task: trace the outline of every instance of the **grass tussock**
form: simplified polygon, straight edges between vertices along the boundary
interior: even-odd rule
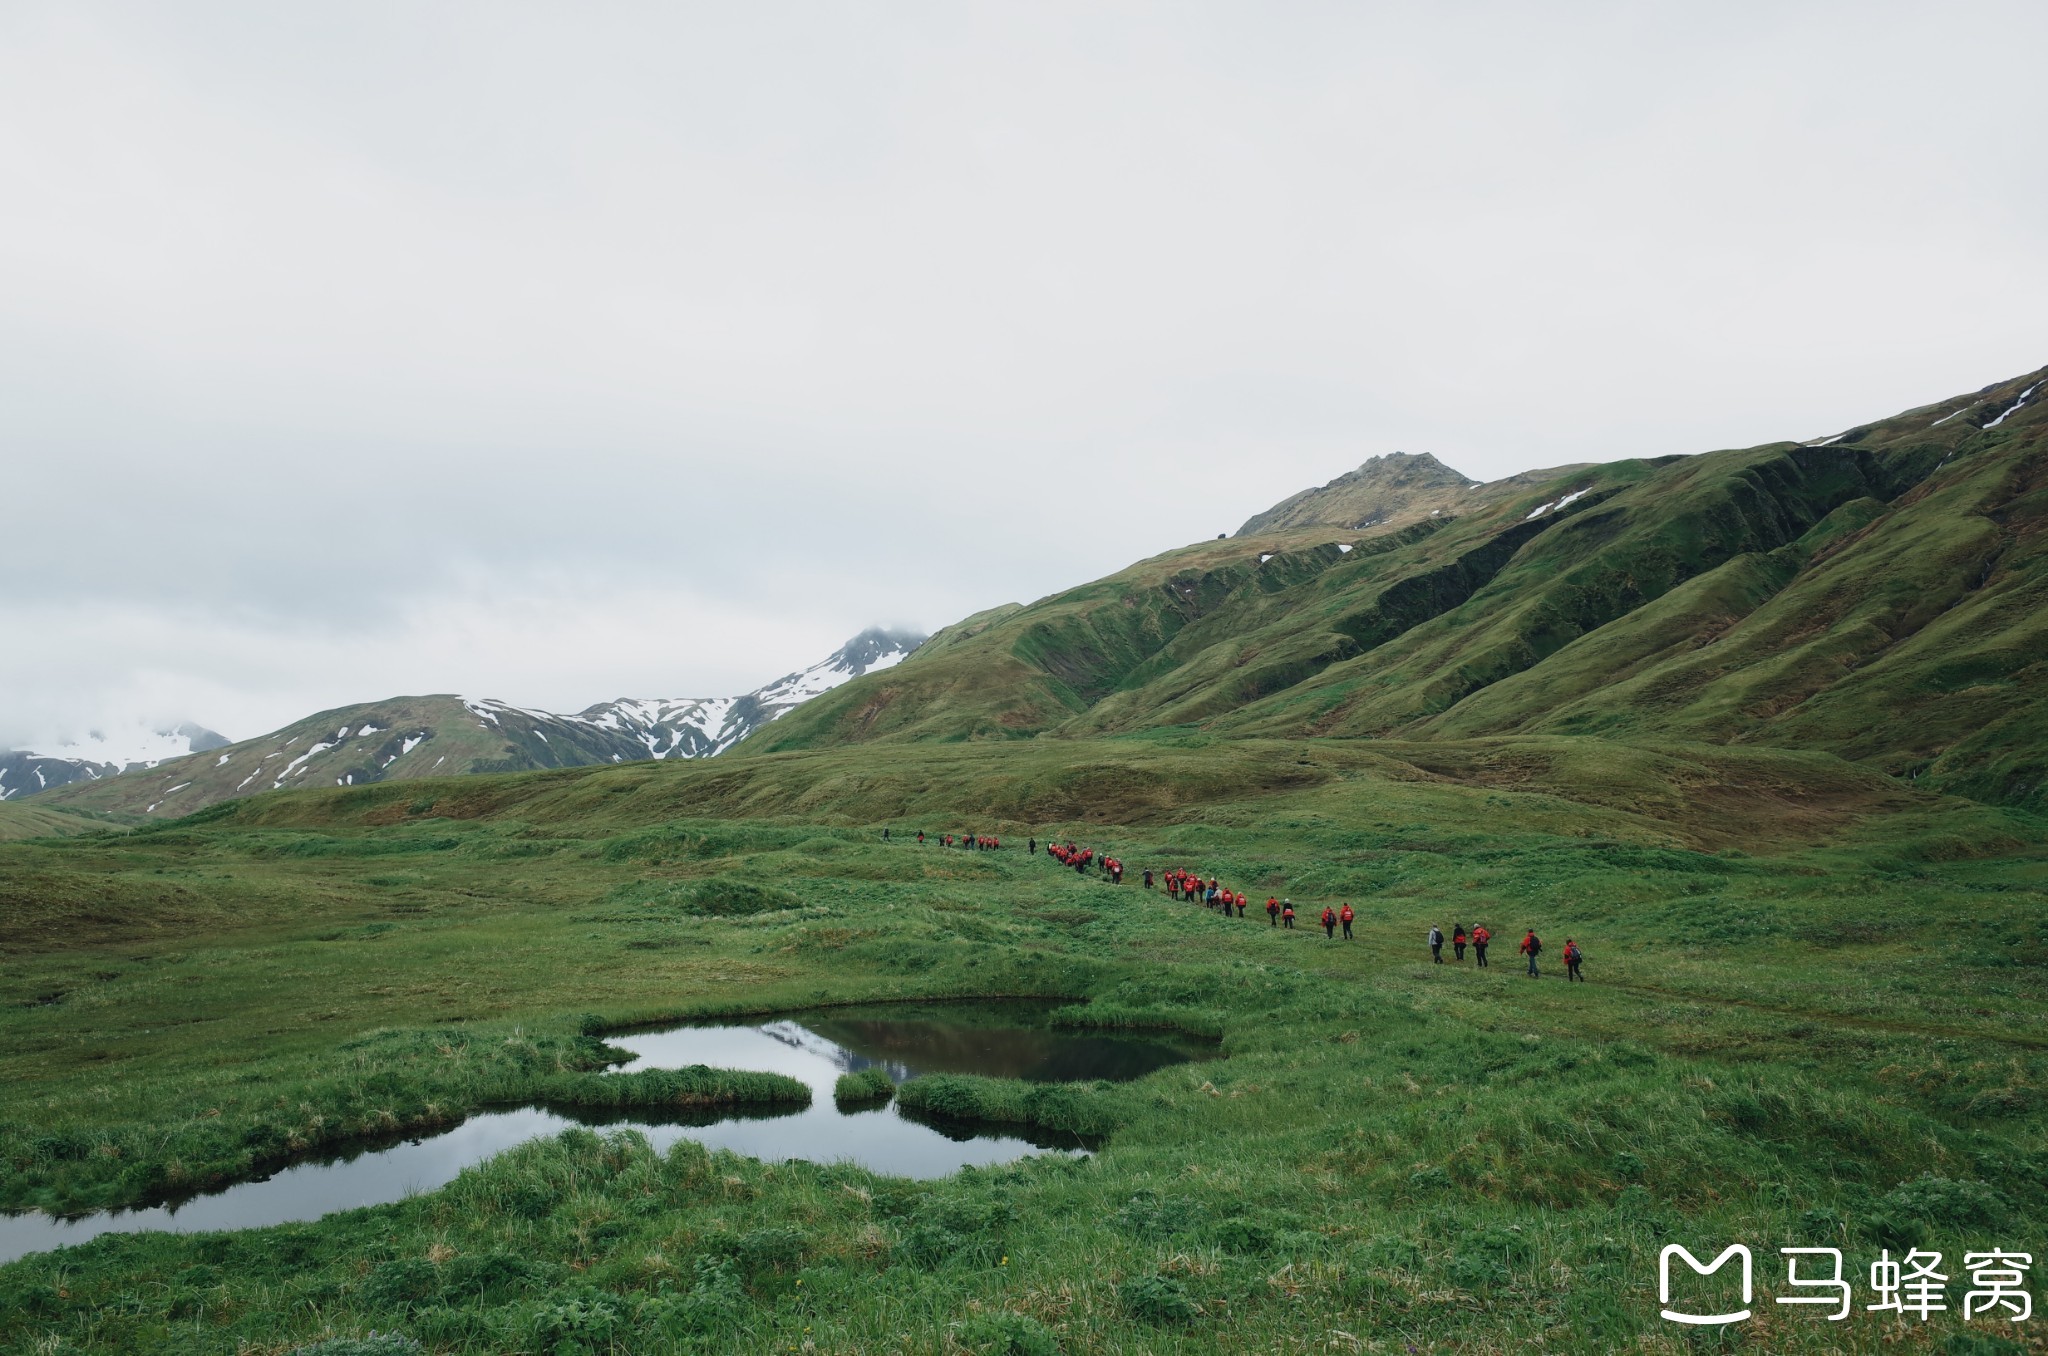
[[[842,1074],[834,1083],[834,1101],[844,1105],[880,1105],[890,1100],[896,1094],[896,1085],[886,1070],[878,1067],[871,1067],[855,1073]]]
[[[1120,1117],[1112,1093],[1084,1086],[1035,1084],[1015,1080],[956,1075],[930,1075],[901,1085],[896,1097],[903,1110],[953,1122],[1024,1126],[1036,1130],[1098,1139],[1116,1129]]]

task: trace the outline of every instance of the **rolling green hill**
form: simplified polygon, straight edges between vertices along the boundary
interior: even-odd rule
[[[44,804],[0,803],[0,842],[32,838],[67,836],[121,827],[116,820],[83,810]]]
[[[2048,794],[2048,403],[2039,372],[1849,430],[1833,439],[1579,467],[1477,487],[1430,461],[1383,459],[1250,521],[1246,534],[1170,552],[1028,606],[984,615],[889,672],[846,685],[741,744],[745,754],[883,741],[946,741],[1113,734],[1178,725],[1228,735],[1365,737],[1414,741],[1553,734],[1821,750],[1980,800],[2040,807]],[[1368,500],[1413,505],[1418,494],[1463,497],[1457,509],[1340,531]]]

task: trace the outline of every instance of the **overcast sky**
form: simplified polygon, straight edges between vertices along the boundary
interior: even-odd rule
[[[1426,451],[1470,474],[1816,436],[2048,363],[2048,177],[2041,173],[2048,4],[1980,3],[960,4],[148,3],[0,2],[0,743],[32,744],[130,718],[189,718],[246,738],[323,707],[407,692],[458,691],[571,711],[607,697],[733,694],[807,664],[868,623],[936,626],[1002,601],[1025,601],[1209,534],[1386,450]]]

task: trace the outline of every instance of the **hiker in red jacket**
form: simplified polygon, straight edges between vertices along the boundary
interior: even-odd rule
[[[1325,929],[1327,939],[1333,939],[1337,920],[1335,912],[1332,908],[1326,905],[1320,916],[1320,920]]]
[[[1475,951],[1477,967],[1484,968],[1488,966],[1487,949],[1492,934],[1482,925],[1475,925],[1470,937]]]
[[[1342,925],[1343,937],[1347,940],[1353,940],[1352,924],[1355,916],[1352,907],[1347,903],[1342,908],[1339,914],[1339,919]]]
[[[1265,908],[1269,916],[1269,926],[1278,927],[1278,918],[1280,910],[1280,905],[1277,897],[1270,897]]]
[[[1290,930],[1294,928],[1295,911],[1290,901],[1283,901],[1282,912],[1282,925],[1285,930]]]
[[[1540,978],[1537,959],[1542,949],[1542,942],[1532,930],[1527,931],[1519,949],[1528,957],[1528,977]]]
[[[1247,896],[1240,890],[1235,897],[1237,917],[1241,918],[1245,916],[1247,904]]]
[[[1468,935],[1462,924],[1453,923],[1452,943],[1455,959],[1462,964],[1468,940]]]
[[[1582,953],[1573,939],[1567,938],[1563,954],[1567,969],[1567,982],[1586,982],[1580,970],[1582,960]]]

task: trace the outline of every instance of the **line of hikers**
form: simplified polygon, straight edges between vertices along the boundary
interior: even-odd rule
[[[1157,876],[1171,899],[1198,902],[1229,917],[1245,918],[1249,900],[1244,892],[1223,888],[1218,878],[1170,868]],[[1047,855],[1085,875],[1092,866],[1113,884],[1122,884],[1125,866],[1120,860],[1071,842],[1046,844]],[[1468,945],[1473,949],[1477,968],[1489,968],[1487,954],[1493,934],[1481,923],[1468,930],[1462,923],[1454,923],[1450,940],[1456,962],[1463,963]],[[1334,939],[1340,926],[1344,940],[1353,940],[1354,909],[1348,902],[1336,907],[1326,905],[1318,919],[1328,938]],[[1269,897],[1264,906],[1271,927],[1293,931],[1297,915],[1290,899]],[[1545,946],[1533,929],[1527,930],[1518,950],[1527,958],[1527,976],[1540,979],[1538,960]],[[1574,939],[1566,938],[1563,955],[1568,982],[1586,982],[1581,970],[1584,955]],[[1440,926],[1431,925],[1427,938],[1434,963],[1442,964],[1445,936]],[[1149,868],[1141,874],[1144,888],[1155,888],[1155,873]],[[1030,847],[1035,854],[1038,845],[1033,837]]]
[[[1462,923],[1454,923],[1451,939],[1455,960],[1462,964],[1468,944],[1473,948],[1477,967],[1488,968],[1487,950],[1493,934],[1479,923],[1468,932]],[[1526,957],[1528,978],[1540,978],[1538,959],[1545,945],[1531,928],[1526,933],[1519,947],[1520,953]],[[1575,940],[1567,937],[1563,954],[1568,982],[1585,982],[1582,972],[1583,954]],[[1445,963],[1442,954],[1445,938],[1441,926],[1431,925],[1428,942],[1434,963]]]
[[[1046,855],[1084,875],[1092,865],[1113,884],[1122,884],[1124,868],[1122,861],[1104,854],[1098,855],[1093,848],[1082,848],[1070,842],[1065,844],[1049,843],[1046,847]],[[1146,872],[1148,888],[1150,883],[1150,873]]]
[[[1217,878],[1204,879],[1198,874],[1169,868],[1161,877],[1169,898],[1201,903],[1213,910],[1221,910],[1224,916],[1246,917],[1249,900],[1243,892],[1223,888]],[[1319,919],[1327,937],[1334,939],[1340,925],[1344,939],[1354,940],[1353,925],[1356,915],[1351,905],[1345,903],[1340,907],[1326,906]],[[1271,927],[1294,930],[1296,915],[1291,900],[1270,896],[1264,907]],[[1152,872],[1146,871],[1145,879],[1146,888],[1153,888]]]
[[[998,850],[1002,846],[999,837],[985,835],[963,834],[942,834],[939,840],[941,846],[952,847],[956,846],[976,850]],[[927,840],[927,834],[921,830],[916,833],[916,842],[922,846]],[[885,828],[882,835],[885,840],[889,838],[889,830]]]

